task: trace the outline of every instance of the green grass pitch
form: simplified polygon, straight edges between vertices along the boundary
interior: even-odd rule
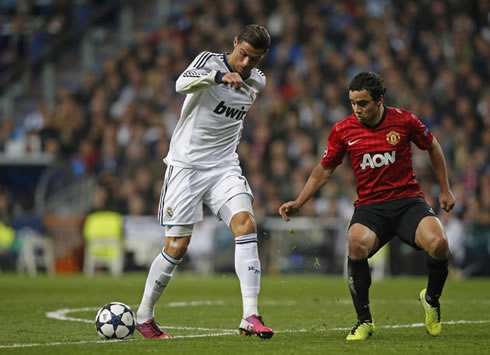
[[[425,278],[388,278],[371,286],[371,305],[377,332],[369,340],[360,342],[346,342],[345,336],[356,320],[345,280],[336,277],[297,275],[284,275],[263,277],[259,308],[267,325],[277,331],[273,338],[265,341],[258,338],[238,335],[237,330],[241,315],[241,301],[238,282],[234,274],[226,274],[209,277],[180,273],[172,281],[157,307],[157,319],[175,338],[171,340],[144,340],[138,333],[129,341],[102,341],[96,333],[93,320],[99,307],[111,301],[122,301],[136,310],[147,274],[136,273],[125,275],[119,279],[101,275],[88,280],[83,275],[32,278],[0,273],[0,354],[129,354],[150,353],[173,354],[328,354],[348,353],[377,354],[391,353],[414,354],[436,353],[447,354],[490,354],[490,283],[488,279],[473,279],[461,281],[448,281],[442,300],[443,330],[441,336],[434,338],[428,335],[422,326],[423,310],[417,299],[418,293],[426,284]]]

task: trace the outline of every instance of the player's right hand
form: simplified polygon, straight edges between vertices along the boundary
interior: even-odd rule
[[[231,86],[236,90],[240,89],[243,83],[242,77],[237,73],[235,72],[228,72],[222,77],[221,82],[227,84]]]
[[[281,205],[279,209],[279,213],[284,221],[289,221],[290,219],[289,215],[295,214],[299,209],[298,207],[295,207],[295,201],[290,201]]]

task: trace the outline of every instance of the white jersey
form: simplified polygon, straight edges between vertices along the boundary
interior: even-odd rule
[[[168,156],[163,160],[169,165],[186,168],[204,169],[212,167],[231,165],[239,165],[237,146],[240,140],[244,120],[249,109],[260,92],[264,89],[266,80],[264,73],[254,67],[249,76],[245,78],[241,88],[237,90],[226,84],[217,84],[215,78],[217,73],[225,74],[232,71],[226,59],[226,54],[211,53],[206,51],[199,54],[177,80],[176,85],[177,92],[186,94],[179,120],[172,136]]]

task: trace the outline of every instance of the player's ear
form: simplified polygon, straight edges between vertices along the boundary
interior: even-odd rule
[[[238,44],[238,38],[236,37],[234,37],[234,43],[233,41],[234,47],[235,49]]]

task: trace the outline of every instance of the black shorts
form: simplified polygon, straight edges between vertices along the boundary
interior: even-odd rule
[[[379,241],[379,247],[372,251],[369,257],[373,256],[380,248],[391,240],[396,235],[404,242],[417,249],[421,249],[415,243],[415,233],[419,223],[425,216],[433,216],[437,217],[432,208],[420,197],[414,197],[403,199],[357,206],[350,222],[349,228],[353,223],[359,223],[367,227],[375,233]]]

